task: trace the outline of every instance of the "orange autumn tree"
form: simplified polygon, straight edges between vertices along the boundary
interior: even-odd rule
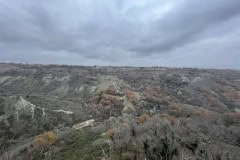
[[[114,130],[112,129],[110,129],[105,133],[106,135],[109,139],[113,139]]]
[[[32,143],[34,148],[37,149],[41,148],[42,149],[48,147],[53,144],[56,140],[57,137],[55,133],[51,131],[47,132],[44,132],[44,133],[37,136],[35,138],[33,141],[33,143]]]
[[[134,104],[137,104],[138,100],[138,98],[135,94],[134,92],[129,89],[125,88],[127,89],[124,89],[124,93],[129,101]]]
[[[147,114],[146,113],[142,114],[142,115],[138,117],[138,122],[139,120],[140,124],[143,124],[150,116]]]

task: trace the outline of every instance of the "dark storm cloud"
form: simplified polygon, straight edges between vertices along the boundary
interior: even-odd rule
[[[211,27],[215,27],[237,15],[240,13],[240,1],[213,0],[207,3],[203,1],[196,1],[184,2],[181,4],[171,12],[167,13],[163,19],[158,20],[154,26],[155,31],[152,35],[142,40],[143,42],[138,43],[132,50],[137,52],[141,52],[144,54],[154,53],[158,53],[164,51],[168,51],[175,48],[198,40],[203,32],[210,29]],[[146,42],[152,42],[150,43],[144,43]]]
[[[240,64],[236,63],[235,59],[240,57],[238,45],[240,41],[240,31],[238,27],[240,24],[240,0],[218,0],[204,1],[196,0],[192,1],[186,0],[141,0],[137,1],[133,0],[104,0],[100,1],[88,0],[75,0],[69,1],[61,0],[43,1],[24,0],[20,1],[14,0],[0,0],[0,61],[9,61],[35,63],[56,63],[79,64],[123,65],[140,65],[195,66],[197,67],[240,68]],[[229,60],[220,64],[221,58],[227,59]]]

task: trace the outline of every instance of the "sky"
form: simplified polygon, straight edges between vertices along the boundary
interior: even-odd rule
[[[204,0],[42,0],[38,1],[34,0],[0,0],[0,62],[34,63],[43,64],[97,65],[130,66],[155,66],[178,67],[221,68],[240,69],[240,0],[212,0],[208,1]]]

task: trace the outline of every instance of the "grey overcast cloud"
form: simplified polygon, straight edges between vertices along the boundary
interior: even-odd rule
[[[120,66],[124,65],[135,66],[158,66],[181,67],[218,68],[229,68],[240,69],[240,0],[134,0],[43,0],[39,1],[29,0],[0,0],[0,62],[7,62],[35,63],[50,64],[66,64],[89,65],[115,65]]]

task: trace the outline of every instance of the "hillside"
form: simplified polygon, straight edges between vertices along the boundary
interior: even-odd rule
[[[153,160],[203,159],[216,160],[239,160],[240,154],[240,70],[228,70],[180,68],[146,67],[101,67],[46,65],[33,65],[11,64],[1,63],[0,69],[0,159],[33,160],[43,159],[70,160],[88,159],[111,160],[140,160],[144,159]],[[44,138],[35,140],[45,134],[53,138],[43,143]]]

